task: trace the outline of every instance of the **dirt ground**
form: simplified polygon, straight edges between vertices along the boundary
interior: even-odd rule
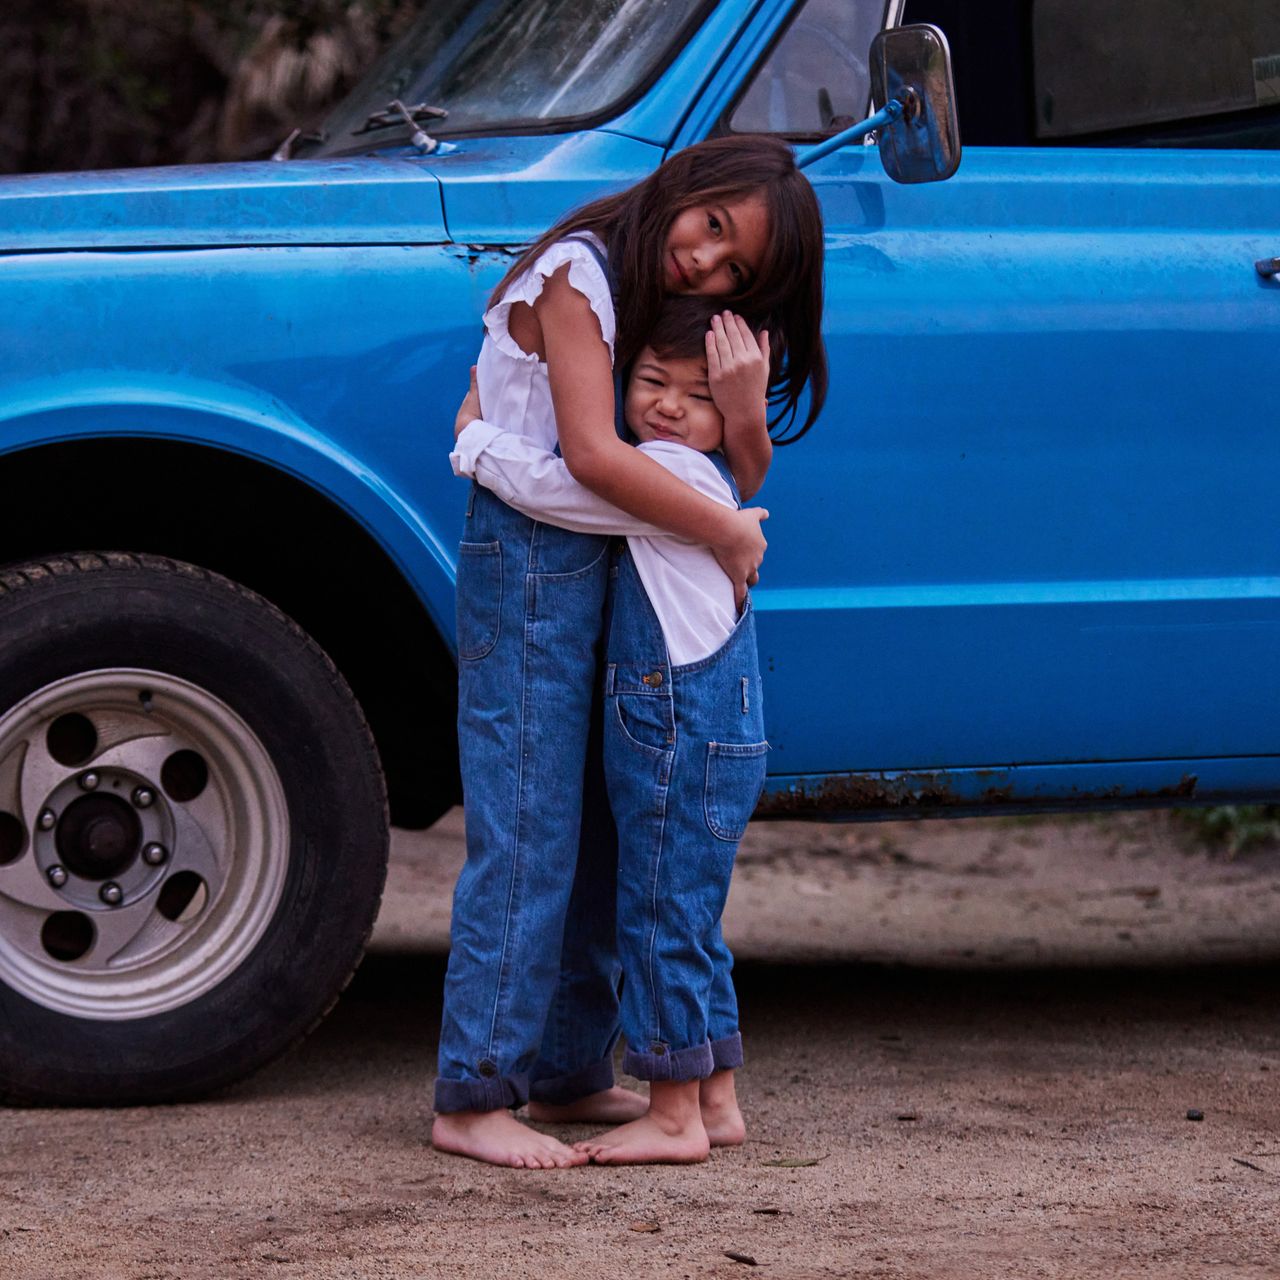
[[[197,1105],[112,1111],[6,1111],[0,1156],[0,1274],[5,1280],[230,1277],[691,1277],[766,1274],[778,1277],[1280,1277],[1280,1028],[1276,1020],[1280,949],[1280,851],[1263,849],[1230,861],[1201,849],[1166,815],[843,826],[757,825],[747,834],[725,929],[736,951],[748,1062],[740,1081],[750,1140],[700,1167],[519,1172],[434,1155],[426,1143],[449,889],[462,848],[456,812],[425,836],[397,833],[387,900],[369,959],[330,1019],[301,1049],[233,1090]]]

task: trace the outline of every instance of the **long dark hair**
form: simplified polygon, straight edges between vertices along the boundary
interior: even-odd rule
[[[773,351],[769,401],[775,411],[769,425],[776,444],[792,443],[813,425],[825,402],[828,381],[826,355],[821,333],[823,305],[823,224],[815,192],[796,166],[790,146],[769,135],[738,135],[702,141],[671,155],[654,173],[621,193],[592,201],[562,218],[524,253],[494,290],[491,306],[498,301],[508,285],[554,242],[575,231],[593,231],[606,243],[616,283],[616,360],[623,366],[644,346],[664,301],[665,247],[670,226],[682,211],[697,204],[722,202],[760,193],[768,210],[769,238],[765,257],[747,288],[725,304],[768,325]],[[798,404],[807,383],[810,397],[805,420],[796,427]]]

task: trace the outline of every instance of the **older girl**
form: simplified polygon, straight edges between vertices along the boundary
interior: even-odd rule
[[[438,1149],[515,1167],[552,1168],[583,1162],[583,1154],[518,1122],[510,1112],[531,1096],[548,1108],[577,1102],[581,1118],[627,1118],[627,1099],[613,1088],[611,1056],[617,1023],[612,857],[606,817],[585,823],[583,784],[608,568],[607,539],[530,520],[479,487],[472,487],[458,567],[459,741],[466,813],[467,860],[456,886],[432,1137]],[[533,245],[499,284],[486,315],[478,378],[486,419],[559,451],[576,480],[629,514],[712,549],[741,597],[764,552],[760,510],[732,510],[696,492],[618,437],[612,374],[641,348],[667,293],[725,296],[752,314],[771,316],[776,341],[771,389],[780,420],[793,422],[802,390],[811,390],[802,433],[819,414],[827,371],[821,338],[823,228],[817,202],[786,144],[774,138],[742,136],[707,141],[677,153],[637,186],[571,213]],[[725,451],[743,493],[754,494],[770,461],[771,445],[754,369],[729,366],[714,392],[725,421]]]

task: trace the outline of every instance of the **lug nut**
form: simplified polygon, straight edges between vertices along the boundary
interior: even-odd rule
[[[45,809],[40,814],[38,820],[38,825],[41,830],[50,830],[56,825],[57,819],[56,814],[50,809]]]
[[[155,795],[153,791],[147,787],[139,786],[134,791],[132,795],[132,801],[137,808],[146,808],[151,806],[155,799]]]
[[[81,788],[86,791],[90,791],[94,790],[98,787],[100,779],[97,773],[90,771],[81,775],[78,781]]]
[[[164,863],[168,856],[168,851],[162,844],[153,842],[145,845],[142,851],[142,857],[145,863],[151,866],[158,866]]]
[[[104,903],[110,906],[119,905],[122,900],[123,894],[119,885],[113,881],[108,881],[101,886],[99,896]]]
[[[68,874],[66,870],[63,866],[55,864],[48,868],[46,874],[51,885],[55,888],[62,888],[67,882],[68,878]]]

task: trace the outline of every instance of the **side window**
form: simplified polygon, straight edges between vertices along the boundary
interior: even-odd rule
[[[1178,147],[1195,148],[1280,148],[1280,5],[1252,0],[1214,0],[1213,4],[1167,0],[906,0],[903,22],[934,22],[946,32],[952,52],[961,135],[966,146]]]
[[[1188,134],[1191,121],[1206,138],[1226,131],[1237,137],[1264,126],[1256,110],[1280,106],[1280,7],[1251,0],[1217,0],[1211,5],[1189,5],[1179,0],[1035,0],[1032,25],[1036,131],[1038,139],[1060,141],[1124,130],[1159,139],[1162,125],[1177,137]],[[1250,145],[1238,139],[1226,145]]]
[[[729,130],[738,133],[759,132],[780,134],[796,138],[817,138],[865,118],[870,90],[867,56],[872,39],[901,5],[901,0],[806,0],[761,65],[728,117]]]

